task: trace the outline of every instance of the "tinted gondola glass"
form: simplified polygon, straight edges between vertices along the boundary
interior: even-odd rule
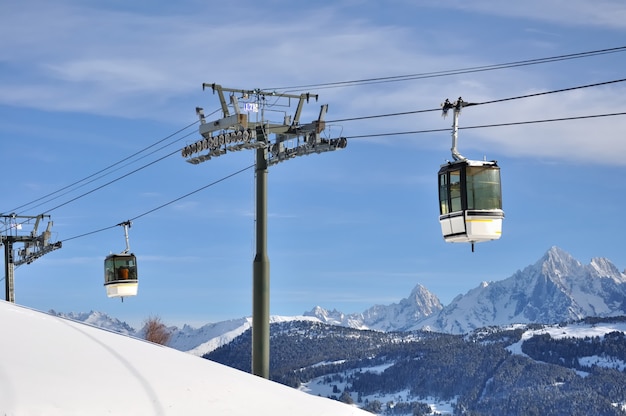
[[[105,274],[105,286],[108,297],[121,297],[134,296],[137,294],[138,286],[137,264],[135,255],[130,253],[123,253],[119,254],[112,254],[106,257],[104,264]]]
[[[442,165],[438,174],[439,182],[440,223],[444,239],[448,242],[468,242],[473,243],[493,240],[501,238],[503,216],[500,177],[500,169],[495,161],[473,161],[465,159]]]

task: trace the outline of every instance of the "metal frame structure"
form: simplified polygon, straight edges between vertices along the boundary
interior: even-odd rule
[[[15,303],[14,272],[14,267],[24,264],[30,264],[38,258],[63,246],[61,241],[51,243],[51,228],[53,223],[50,219],[45,230],[38,236],[38,227],[42,219],[51,217],[43,214],[35,216],[23,216],[15,214],[1,215],[0,217],[3,218],[5,234],[0,236],[1,242],[4,246],[5,288],[5,300],[9,302]],[[22,229],[24,224],[28,224],[34,219],[33,231],[25,235],[20,235],[19,231]],[[15,260],[14,243],[23,243],[23,248],[17,251],[18,260]]]
[[[253,263],[253,277],[252,370],[253,374],[269,379],[269,318],[270,266],[267,251],[267,179],[269,166],[300,156],[337,150],[347,147],[347,139],[342,137],[329,139],[320,137],[326,126],[324,119],[328,106],[322,104],[318,119],[306,124],[300,124],[300,118],[303,106],[313,98],[317,101],[319,96],[307,93],[296,95],[257,90],[248,90],[225,88],[218,84],[203,83],[203,90],[208,87],[219,97],[223,118],[208,123],[201,108],[196,108],[196,113],[200,119],[199,132],[203,138],[185,147],[182,151],[182,155],[189,163],[198,164],[230,152],[246,149],[255,149],[256,219],[255,228],[256,251]],[[272,106],[281,100],[287,100],[287,108],[293,99],[298,101],[294,117],[285,116],[283,124],[273,124],[265,121],[264,113],[270,98],[275,102]],[[250,121],[248,114],[260,112],[262,116],[256,121]],[[229,98],[234,114],[231,114],[224,92],[230,92]],[[276,136],[273,143],[270,138],[272,134]],[[239,102],[240,98],[244,105],[243,110]]]

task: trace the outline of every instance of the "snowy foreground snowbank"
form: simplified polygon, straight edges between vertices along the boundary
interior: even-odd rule
[[[179,351],[5,302],[0,300],[0,331],[3,335],[2,348],[3,356],[0,362],[0,413],[8,415],[186,415],[294,415],[313,416],[372,415],[366,412],[339,402],[315,396]]]

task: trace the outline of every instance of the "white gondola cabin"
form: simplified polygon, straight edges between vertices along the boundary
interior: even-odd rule
[[[112,254],[106,257],[104,264],[105,272],[105,284],[106,292],[108,297],[125,297],[137,295],[138,287],[138,283],[137,264],[135,255],[131,253],[122,253],[120,254]]]
[[[118,297],[122,298],[137,295],[138,287],[138,280],[137,261],[135,255],[130,252],[128,233],[128,229],[131,225],[130,221],[118,224],[124,227],[126,243],[126,248],[122,253],[116,254],[111,254],[106,257],[104,263],[104,284],[106,291],[108,297]]]
[[[438,175],[439,179],[440,223],[443,236],[446,242],[464,242],[474,243],[500,239],[502,231],[502,221],[504,214],[502,207],[500,170],[496,162],[461,160],[442,165]]]
[[[444,117],[449,109],[454,109],[454,116],[451,149],[453,160],[441,166],[438,175],[438,186],[440,214],[439,218],[442,234],[446,242],[454,242],[471,243],[473,252],[474,243],[495,240],[500,238],[502,233],[502,222],[504,215],[502,208],[502,199],[500,171],[496,161],[480,161],[470,160],[462,156],[457,149],[458,127],[458,117],[463,106],[470,105],[460,98],[452,104],[447,99],[443,105]]]

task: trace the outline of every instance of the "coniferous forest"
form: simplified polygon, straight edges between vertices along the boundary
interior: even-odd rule
[[[377,414],[429,415],[432,411],[422,399],[432,397],[455,402],[454,414],[464,415],[626,415],[622,405],[626,402],[626,373],[623,368],[626,361],[626,336],[621,332],[610,333],[603,337],[571,338],[552,339],[549,334],[536,335],[522,342],[522,354],[512,352],[506,348],[520,341],[524,329],[506,330],[490,327],[466,336],[424,332],[387,332],[365,331],[307,321],[293,321],[271,325],[270,357],[271,379],[294,388],[315,379],[334,387],[328,397],[356,405]],[[203,357],[248,372],[251,365],[251,332],[247,331],[230,343]],[[398,393],[407,392],[406,398],[391,404],[368,399],[377,395]],[[376,366],[382,371],[369,371]],[[604,365],[596,365],[599,358]]]

